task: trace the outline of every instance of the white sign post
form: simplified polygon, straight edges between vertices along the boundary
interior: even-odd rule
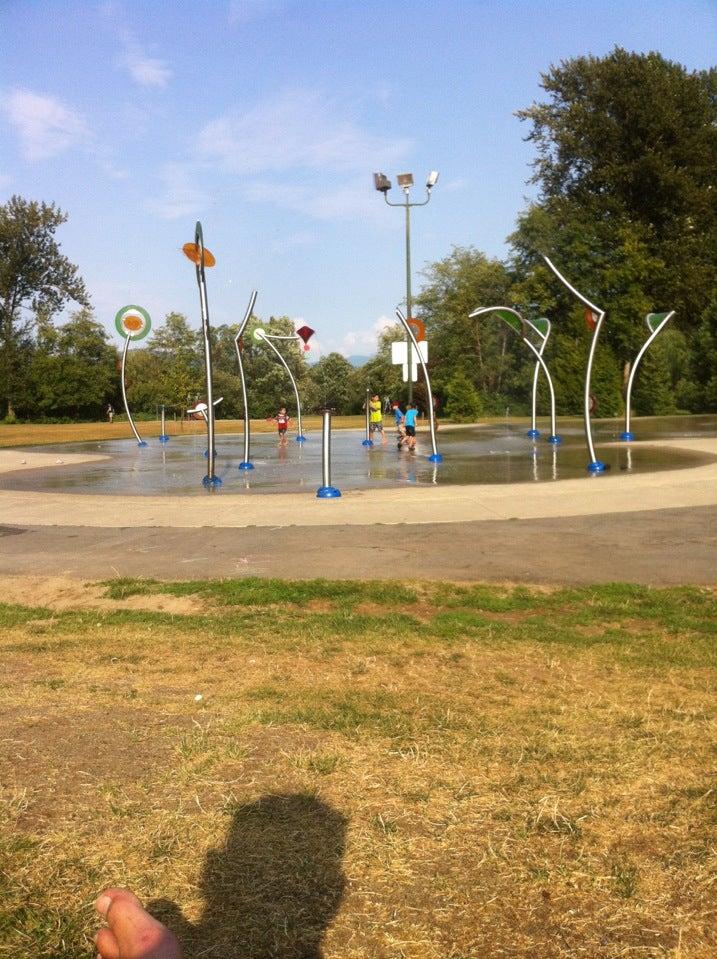
[[[409,377],[407,356],[408,350],[407,344],[405,340],[396,341],[391,344],[392,364],[402,366],[402,371],[403,381],[407,382]],[[412,350],[411,375],[411,381],[416,383],[418,376],[418,358]],[[424,363],[428,360],[428,340],[420,340],[418,344]]]

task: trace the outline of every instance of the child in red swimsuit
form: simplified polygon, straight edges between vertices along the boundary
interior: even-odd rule
[[[277,422],[279,441],[280,446],[286,445],[287,441],[286,435],[290,420],[290,416],[286,413],[286,407],[281,407],[273,419]]]

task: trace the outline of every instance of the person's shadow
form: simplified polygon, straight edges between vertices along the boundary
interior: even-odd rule
[[[267,795],[255,802],[243,805],[234,813],[225,844],[207,855],[200,883],[206,906],[197,925],[188,922],[174,903],[161,899],[150,904],[149,911],[175,932],[183,946],[185,959],[198,959],[205,956],[226,959],[322,959],[321,944],[325,931],[338,910],[346,886],[341,864],[345,846],[346,818],[335,809],[312,796],[303,794]]]

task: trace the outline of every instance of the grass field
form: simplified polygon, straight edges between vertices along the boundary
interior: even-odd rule
[[[663,957],[705,959],[717,954],[717,791],[713,781],[717,610],[714,592],[689,588],[661,590],[622,586],[556,590],[394,583],[237,581],[171,584],[120,580],[53,594],[36,592],[33,606],[4,604],[0,615],[0,957],[74,959],[91,955],[92,900],[106,883],[132,886],[179,933],[189,957],[442,959]]]
[[[130,425],[125,421],[115,419],[112,424],[107,422],[62,424],[0,424],[0,448],[6,447],[94,441],[112,439],[132,439]],[[206,433],[206,426],[203,421],[195,420],[176,421],[167,419],[166,426],[168,435],[176,436]],[[332,429],[362,429],[366,420],[362,416],[338,416],[332,418]],[[243,432],[243,420],[216,419],[216,434],[234,434]],[[160,421],[137,421],[138,430],[143,437],[156,437],[160,435]],[[276,432],[276,424],[265,419],[251,421],[251,431],[259,433]],[[313,433],[321,432],[321,416],[309,415],[302,418],[304,429]]]

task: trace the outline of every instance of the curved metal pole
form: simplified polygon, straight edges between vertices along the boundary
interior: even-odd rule
[[[536,372],[539,367],[542,368],[547,380],[550,392],[551,404],[551,434],[548,441],[555,443],[560,441],[556,431],[555,400],[555,396],[553,384],[549,372],[542,355],[545,344],[544,342],[540,352],[527,337],[523,335],[522,340],[534,354],[536,358]]]
[[[297,407],[297,421],[298,427],[297,440],[303,440],[302,421],[301,408],[298,390],[295,379],[287,363],[281,353],[270,340],[269,336],[262,330],[257,330],[257,335],[269,345],[276,355],[285,369],[291,381],[294,390]],[[276,337],[283,339],[296,339],[296,337]]]
[[[433,396],[428,371],[420,349],[414,333],[400,309],[396,308],[395,313],[411,340],[423,370],[426,385],[427,395],[427,403],[429,410],[429,420],[432,449],[432,455],[427,458],[432,462],[442,462],[443,458],[438,451],[436,441],[435,420],[433,404]],[[408,374],[410,379],[411,371],[409,367]]]
[[[238,363],[242,393],[244,413],[244,455],[243,460],[239,465],[239,470],[248,470],[253,469],[250,459],[250,422],[248,400],[243,363],[240,346],[240,341],[245,329],[252,314],[257,296],[257,291],[253,290],[245,314],[234,340]]]
[[[144,447],[148,445],[140,436],[136,428],[129,409],[126,392],[125,381],[126,360],[129,344],[132,337],[127,334],[122,357],[121,374],[121,386],[123,401],[127,418],[139,446]]]
[[[199,262],[196,266],[196,276],[200,294],[200,303],[204,344],[207,402],[207,412],[206,416],[208,440],[207,457],[207,475],[203,481],[206,486],[218,485],[222,482],[215,474],[215,413],[213,399],[213,380],[208,305],[205,276],[205,262],[202,225],[198,220],[195,228],[195,243],[199,250]]]
[[[547,440],[552,444],[556,445],[562,442],[556,431],[555,398],[554,389],[548,369],[543,357],[543,352],[550,333],[550,326],[548,326],[548,332],[544,335],[530,320],[526,320],[517,310],[511,307],[500,306],[480,308],[470,313],[468,318],[476,318],[482,315],[494,313],[521,336],[522,340],[536,357],[536,371],[534,375],[534,384],[537,377],[537,372],[540,368],[544,370],[550,391],[551,401],[551,433]],[[543,341],[539,351],[529,339],[526,334],[528,328],[532,329]],[[511,314],[520,324],[520,330],[502,316],[500,310]],[[533,427],[528,435],[539,435],[535,427],[535,420],[533,420]]]
[[[569,283],[547,256],[543,255],[544,260],[555,275],[576,297],[598,315],[588,356],[585,379],[584,394],[584,423],[586,440],[591,458],[587,469],[592,472],[603,472],[606,465],[597,459],[592,437],[590,410],[590,385],[593,361],[597,342],[602,324],[606,313],[596,306]]]
[[[630,430],[631,404],[631,392],[636,371],[641,360],[647,349],[674,314],[675,310],[671,310],[644,343],[633,364],[628,381],[626,397],[626,408],[625,429],[619,438],[624,441],[631,441],[634,437]]]
[[[533,438],[537,438],[540,434],[537,428],[537,388],[540,363],[536,362],[534,369],[532,389],[531,428],[527,436]],[[537,328],[533,322],[529,320],[525,320],[526,324],[531,327],[541,340],[540,355],[542,358],[551,330],[551,323],[547,320],[547,332],[544,334]],[[555,435],[555,430],[553,425],[552,435]]]

